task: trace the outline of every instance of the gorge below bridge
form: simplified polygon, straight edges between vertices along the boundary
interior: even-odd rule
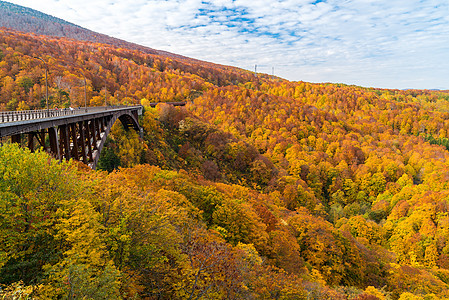
[[[137,118],[143,113],[143,106],[133,106],[92,107],[72,109],[61,109],[18,111],[6,111],[0,112],[0,138],[11,137],[11,142],[21,145],[25,139],[26,145],[31,151],[35,151],[35,145],[39,144],[42,148],[60,161],[74,159],[82,162],[95,169],[107,137],[114,123],[119,119],[126,130],[133,129],[140,133],[142,131]],[[184,106],[185,102],[166,103],[176,106]],[[159,103],[150,103],[154,107]]]

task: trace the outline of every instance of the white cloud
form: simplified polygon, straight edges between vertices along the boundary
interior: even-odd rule
[[[9,0],[14,3],[30,7],[96,31],[151,47],[222,64],[229,64],[253,70],[255,63],[259,65],[258,70],[271,74],[273,66],[277,75],[293,80],[302,80],[318,82],[340,82],[370,86],[397,88],[449,88],[449,16],[449,3],[445,0],[377,0],[330,0],[317,2],[313,0],[184,0],[129,0],[125,1],[101,0],[39,0]]]

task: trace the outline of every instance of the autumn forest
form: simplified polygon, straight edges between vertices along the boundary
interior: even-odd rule
[[[31,152],[3,137],[0,152],[0,297],[6,299],[78,299],[355,299],[362,300],[449,299],[449,91],[409,90],[391,90],[325,83],[292,82],[273,76],[176,56],[162,55],[103,44],[22,33],[0,28],[0,110],[44,109],[45,105],[45,72],[48,67],[49,108],[84,107],[84,81],[89,106],[143,104],[145,113],[139,119],[144,135],[125,130],[119,122],[114,125],[95,171],[76,161],[59,163],[43,151]],[[186,101],[186,107],[173,107],[162,102]]]

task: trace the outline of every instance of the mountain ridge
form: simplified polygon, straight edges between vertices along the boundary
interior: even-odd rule
[[[40,11],[36,10],[23,6],[3,1],[0,1],[0,10],[6,12],[8,12],[21,15],[28,15],[37,18],[44,19],[48,19],[48,21],[69,25],[77,27],[82,28],[81,26],[75,24],[54,16],[40,12]],[[3,18],[0,22],[4,22]]]
[[[3,27],[16,30],[23,32],[56,37],[62,37],[69,38],[81,41],[101,43],[134,50],[138,50],[147,53],[179,58],[180,59],[197,60],[191,58],[165,51],[151,48],[93,31],[62,19],[27,7],[11,3],[4,1],[0,1],[0,27]]]

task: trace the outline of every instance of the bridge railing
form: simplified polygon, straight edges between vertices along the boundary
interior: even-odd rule
[[[114,109],[125,108],[128,106],[101,106],[103,107],[72,108],[41,110],[34,110],[12,111],[6,111],[0,112],[0,123],[14,122],[38,119],[50,118],[54,117],[75,115],[108,110]]]

